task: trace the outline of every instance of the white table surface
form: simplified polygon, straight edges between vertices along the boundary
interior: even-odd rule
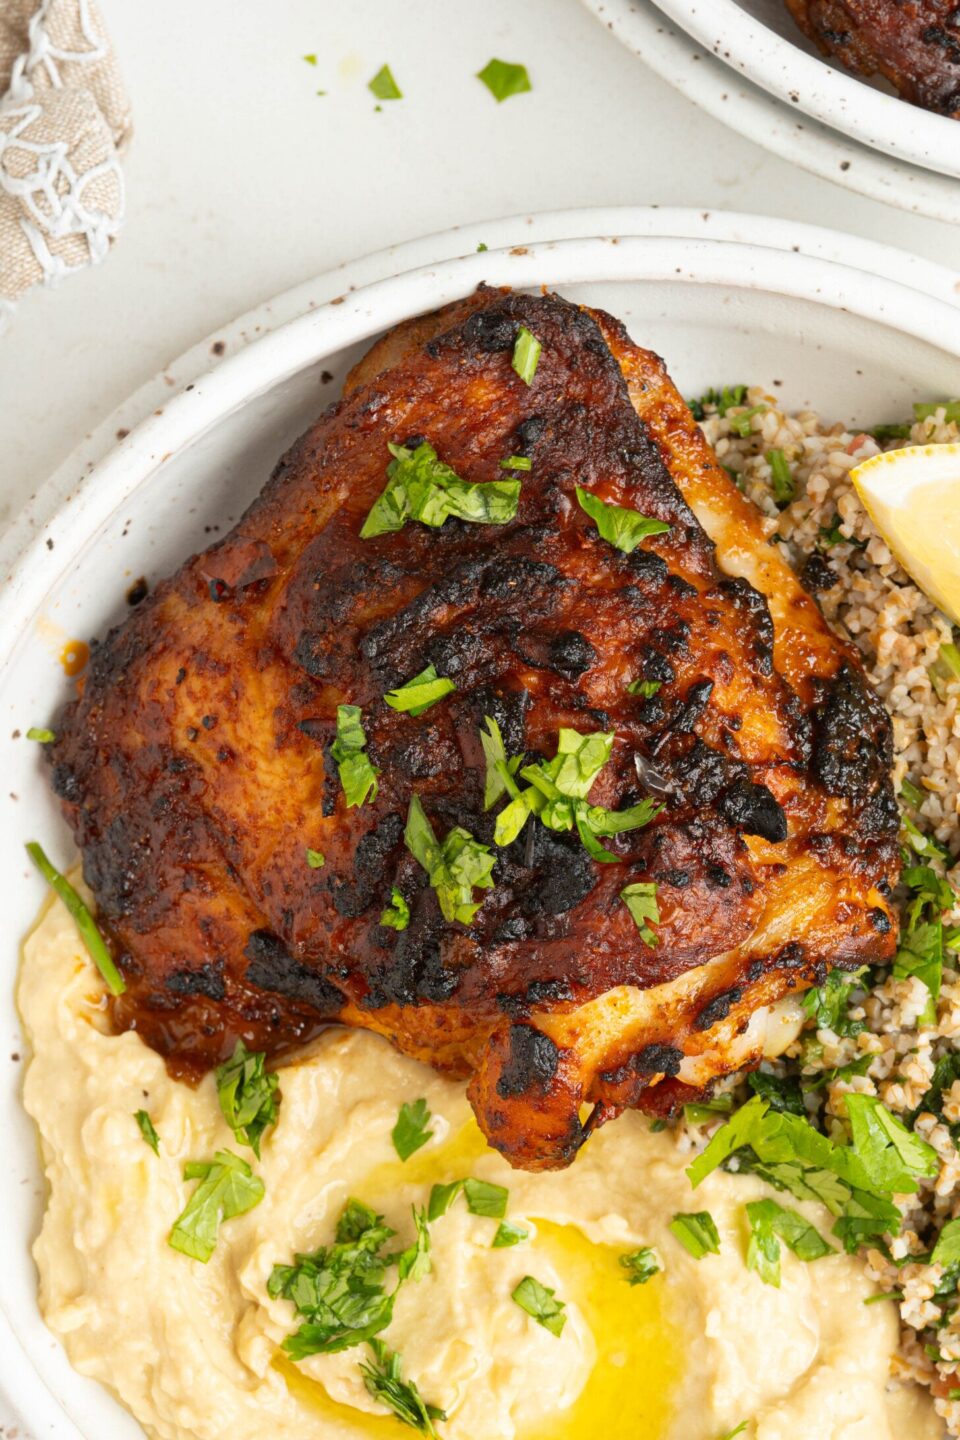
[[[29,295],[0,346],[0,524],[14,514],[66,454],[129,393],[198,339],[258,302],[344,260],[421,233],[508,214],[584,205],[654,203],[760,212],[807,220],[885,241],[942,262],[956,261],[958,238],[949,227],[875,204],[791,167],[722,128],[645,69],[574,0],[198,0],[101,0],[130,90],[136,130],[127,161],[128,210],[125,228],[106,263],[49,291]],[[473,75],[492,55],[526,63],[534,91],[498,106]],[[377,113],[365,81],[388,60],[406,97]],[[315,69],[300,57],[314,52]]]

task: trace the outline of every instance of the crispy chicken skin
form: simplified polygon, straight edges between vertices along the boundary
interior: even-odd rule
[[[423,1062],[470,1080],[469,1095],[489,1142],[521,1168],[566,1166],[591,1129],[630,1105],[664,1113],[730,1069],[759,1060],[765,1007],[841,968],[888,960],[896,942],[889,896],[898,873],[890,725],[851,648],[835,636],[713,454],[655,354],[636,348],[618,321],[561,300],[483,289],[465,301],[399,328],[378,343],[350,376],[344,397],[292,448],[234,530],[167,580],[96,648],[83,691],[61,717],[50,753],[53,782],[83,855],[84,872],[129,988],[112,1009],[118,1028],[133,1027],[181,1073],[196,1073],[230,1054],[237,1037],[274,1054],[335,1021],[374,1029]],[[440,838],[457,824],[493,848],[494,813],[483,812],[485,764],[478,731],[486,715],[498,720],[509,755],[552,758],[560,727],[617,733],[612,754],[589,795],[592,803],[618,809],[653,793],[665,806],[649,826],[604,841],[619,863],[595,863],[577,837],[530,820],[513,845],[497,850],[491,888],[470,926],[444,920],[425,872],[404,846],[404,819],[415,791]],[[503,526],[448,520],[361,540],[360,527],[384,485],[388,441],[414,445],[424,437],[465,481],[502,479],[505,457],[529,456],[516,519]],[[347,809],[330,751],[338,702],[361,705],[369,754],[381,771],[375,803]],[[627,555],[606,542],[575,501],[575,485],[671,525]],[[394,712],[381,697],[432,664],[458,688],[420,717]],[[648,946],[618,893],[634,880],[658,885],[658,944]],[[512,349],[521,323],[543,343],[530,386],[512,370]],[[396,885],[412,915],[402,933],[378,923]],[[646,699],[627,690],[637,676],[661,683]],[[308,867],[305,847],[323,852],[323,868]]]
[[[887,79],[907,101],[940,114],[960,120],[960,5],[957,0],[785,0],[799,28],[828,56],[839,60],[852,72],[867,77],[879,74]]]

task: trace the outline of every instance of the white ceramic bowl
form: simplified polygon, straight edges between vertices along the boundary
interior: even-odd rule
[[[0,1020],[8,1049],[0,1052],[0,1119],[6,1144],[0,1176],[0,1387],[28,1434],[48,1440],[125,1440],[141,1432],[99,1387],[74,1375],[38,1313],[29,1247],[39,1220],[43,1194],[33,1131],[19,1105],[22,1043],[11,993],[22,939],[43,899],[43,887],[24,857],[23,842],[38,837],[61,863],[69,856],[66,833],[49,794],[38,749],[13,733],[49,720],[68,690],[57,656],[64,641],[98,634],[124,613],[126,588],[141,574],[154,581],[202,543],[205,526],[227,525],[260,488],[279,453],[333,396],[347,368],[385,327],[469,292],[480,280],[532,288],[544,283],[622,316],[637,340],[662,352],[685,392],[740,380],[776,385],[785,402],[862,425],[902,416],[913,398],[960,394],[960,314],[948,301],[958,277],[886,249],[783,223],[681,212],[627,211],[514,220],[433,238],[323,277],[226,329],[226,359],[200,376],[197,362],[208,343],[172,368],[185,387],[158,407],[149,386],[132,407],[148,415],[68,491],[63,470],[19,526],[15,538],[36,531],[0,594],[0,769],[4,777],[0,853],[4,913]],[[433,262],[394,273],[428,254]],[[276,314],[293,317],[271,330]]]
[[[782,99],[746,78],[746,70],[732,69],[726,58],[719,59],[651,0],[582,0],[599,21],[658,74],[706,112],[770,152],[844,188],[907,211],[949,223],[960,223],[960,183],[952,174],[940,173],[875,149],[803,112],[787,91]],[[918,110],[887,95],[898,119],[899,135],[905,136]],[[959,123],[934,116],[923,117],[946,126],[956,154],[960,154]],[[870,88],[849,76],[847,82],[862,91]],[[756,4],[779,5],[782,0],[756,0]],[[718,0],[717,8],[724,8],[734,0]],[[797,31],[797,46],[806,43]]]
[[[886,82],[867,81],[850,73],[839,63],[829,64],[795,24],[783,0],[656,0],[658,7],[731,68],[804,113],[865,144],[906,161],[952,177],[960,177],[960,123],[902,101]]]

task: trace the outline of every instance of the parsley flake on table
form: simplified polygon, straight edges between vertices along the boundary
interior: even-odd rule
[[[457,688],[455,682],[448,678],[438,676],[435,666],[431,663],[421,672],[403,685],[385,694],[384,699],[387,705],[399,712],[405,712],[414,717],[421,715]]]
[[[512,368],[524,383],[529,386],[534,378],[542,351],[541,342],[522,324],[517,333],[512,356]]]
[[[159,1155],[159,1136],[147,1111],[142,1108],[134,1112],[134,1117],[140,1130],[142,1137],[148,1146],[153,1150],[155,1154]]]
[[[396,82],[388,64],[384,64],[374,77],[368,83],[368,88],[375,97],[381,101],[403,99],[402,92]]]
[[[471,483],[463,480],[439,458],[431,445],[424,441],[413,450],[390,442],[388,448],[393,458],[387,467],[387,485],[369,512],[360,531],[361,538],[366,539],[401,530],[409,519],[434,528],[441,526],[451,516],[468,522],[503,525],[513,519],[517,511],[522,481],[515,479]]]
[[[43,744],[55,743],[57,737],[54,731],[48,728],[34,727],[30,727],[26,733],[26,739],[32,741]]]
[[[556,1299],[556,1291],[546,1286],[528,1274],[519,1283],[512,1292],[514,1302],[544,1328],[556,1337],[560,1336],[566,1322],[565,1302]]]
[[[374,1364],[359,1362],[365,1385],[372,1398],[391,1411],[405,1425],[435,1440],[439,1439],[433,1421],[448,1418],[443,1410],[424,1401],[416,1384],[402,1378],[402,1364],[400,1354],[390,1350],[379,1339],[371,1339],[367,1342],[373,1354]]]
[[[61,900],[74,920],[84,945],[111,993],[116,996],[124,994],[126,985],[88,908],[70,882],[52,865],[41,846],[36,842],[28,842],[25,847],[30,858],[48,884]]]
[[[645,1284],[655,1275],[661,1272],[662,1267],[654,1250],[647,1245],[633,1252],[622,1254],[619,1258],[619,1264],[625,1272],[624,1279],[632,1286]]]
[[[795,1211],[787,1209],[770,1199],[747,1203],[746,1211],[750,1229],[750,1238],[746,1262],[749,1269],[755,1270],[764,1283],[779,1289],[781,1279],[780,1256],[781,1239],[797,1257],[807,1263],[838,1252],[824,1239],[817,1230]]]
[[[381,912],[379,924],[398,931],[406,930],[411,916],[409,906],[398,888],[392,886],[390,905]]]
[[[520,94],[530,92],[532,87],[526,67],[520,63],[511,63],[493,57],[476,76],[488,89],[498,103]]]
[[[405,1102],[401,1104],[397,1120],[391,1133],[394,1147],[401,1160],[405,1161],[432,1138],[433,1132],[429,1127],[431,1116],[426,1099],[421,1097],[413,1103]]]
[[[709,1254],[718,1254],[720,1250],[720,1239],[715,1222],[708,1211],[688,1213],[679,1213],[674,1216],[669,1225],[670,1231],[694,1259],[698,1260]]]
[[[171,1230],[167,1241],[172,1248],[194,1259],[207,1263],[215,1250],[221,1224],[254,1208],[263,1198],[265,1192],[263,1182],[243,1159],[230,1151],[217,1151],[211,1162],[190,1162],[183,1168],[184,1179],[200,1181]]]
[[[659,924],[660,916],[657,900],[657,886],[655,882],[633,882],[620,891],[620,897],[625,904],[638,929],[641,938],[651,949],[658,944],[658,937],[647,922]]]
[[[337,1224],[334,1243],[307,1254],[296,1254],[293,1265],[275,1265],[266,1286],[271,1299],[289,1299],[303,1323],[283,1341],[283,1349],[295,1362],[311,1355],[340,1352],[370,1339],[389,1325],[397,1291],[387,1294],[384,1283],[391,1258],[380,1253],[396,1232],[383,1222],[385,1218],[353,1198],[346,1205]]]
[[[265,1069],[265,1053],[248,1051],[241,1040],[237,1040],[233,1056],[215,1070],[215,1079],[221,1111],[237,1140],[250,1146],[259,1159],[261,1138],[265,1130],[277,1121],[279,1108],[278,1077]]]
[[[493,889],[492,872],[496,860],[486,845],[477,841],[462,827],[454,825],[442,842],[438,841],[418,796],[412,795],[404,837],[408,849],[426,871],[445,919],[470,924],[481,904],[472,900],[473,889]]]
[[[374,766],[365,752],[367,741],[362,724],[360,707],[345,704],[337,706],[336,738],[330,749],[331,756],[337,765],[339,777],[348,808],[363,805],[368,799],[371,804],[377,797],[379,769]]]
[[[600,536],[622,552],[630,553],[647,537],[668,532],[672,528],[668,523],[646,516],[635,510],[603,501],[600,497],[577,485],[576,494],[581,508],[595,523]]]

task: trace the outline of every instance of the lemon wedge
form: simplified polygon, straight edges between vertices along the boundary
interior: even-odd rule
[[[850,471],[852,482],[870,517],[896,559],[914,582],[952,621],[960,625],[960,444],[948,443],[900,449],[876,455]]]

